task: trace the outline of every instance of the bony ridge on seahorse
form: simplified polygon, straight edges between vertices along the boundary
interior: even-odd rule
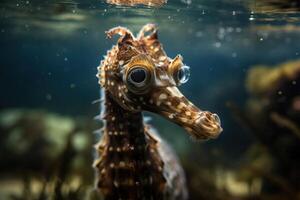
[[[158,39],[156,26],[152,24],[147,24],[140,31],[136,38],[127,28],[117,27],[105,32],[109,38],[116,34],[120,35],[116,45],[109,51],[98,68],[98,76],[104,97],[101,117],[104,122],[103,133],[99,142],[96,146],[99,157],[94,164],[97,174],[96,186],[106,200],[121,199],[130,200],[151,199],[155,200],[164,199],[175,199],[182,200],[187,198],[186,181],[183,171],[176,157],[171,149],[143,120],[142,111],[149,111],[163,116],[182,127],[193,137],[197,139],[203,139],[216,138],[222,130],[218,115],[198,108],[184,97],[177,87],[188,80],[189,72],[189,67],[183,64],[182,56],[178,55],[173,60],[167,56]]]

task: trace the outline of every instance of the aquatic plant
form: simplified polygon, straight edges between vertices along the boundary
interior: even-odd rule
[[[281,199],[299,199],[298,193],[300,186],[299,181],[300,175],[299,171],[300,163],[299,156],[300,152],[298,147],[300,144],[300,112],[299,101],[300,91],[298,86],[300,79],[300,62],[298,60],[282,63],[272,67],[261,65],[255,66],[249,70],[246,82],[246,86],[250,95],[244,110],[240,109],[233,104],[229,105],[235,115],[237,120],[253,134],[259,143],[259,145],[253,145],[252,149],[261,151],[254,156],[248,157],[249,164],[245,163],[244,167],[252,177],[259,177],[263,180],[262,185],[262,196],[268,195],[270,199],[276,199],[279,195]],[[269,163],[268,168],[264,163]]]
[[[8,109],[0,112],[0,155],[1,159],[0,166],[0,172],[1,176],[0,183],[0,199],[73,199],[83,199],[89,191],[90,186],[93,174],[90,166],[85,164],[92,162],[91,147],[93,143],[93,139],[91,133],[95,128],[95,122],[91,119],[82,117],[78,118],[72,118],[40,110],[16,109]]]
[[[250,2],[249,4],[252,11],[263,13],[273,13],[278,12],[276,13],[283,12],[295,12],[300,10],[300,2],[297,0],[260,0],[256,1],[248,1]]]
[[[172,150],[153,130],[143,119],[142,111],[149,111],[163,116],[184,128],[195,140],[203,139],[216,138],[222,130],[219,117],[211,112],[201,110],[186,99],[177,87],[187,81],[189,77],[189,67],[183,64],[182,58],[179,54],[172,60],[166,55],[158,38],[156,25],[147,24],[140,31],[136,38],[127,28],[117,27],[105,32],[110,39],[115,33],[121,36],[116,44],[107,54],[99,67],[97,76],[102,89],[103,99],[102,112],[100,118],[105,122],[102,131],[102,137],[96,148],[100,156],[94,165],[97,171],[97,186],[106,199],[187,199],[184,173],[177,159]]]

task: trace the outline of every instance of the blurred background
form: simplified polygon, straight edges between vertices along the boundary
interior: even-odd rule
[[[93,192],[94,172],[92,164],[94,158],[93,145],[99,140],[93,132],[101,127],[101,122],[93,120],[100,110],[98,104],[91,103],[99,97],[100,88],[96,78],[97,67],[105,54],[116,41],[107,40],[104,31],[116,26],[124,26],[136,33],[145,23],[156,23],[159,27],[159,37],[169,57],[174,57],[178,54],[182,55],[185,63],[191,67],[190,81],[179,88],[192,102],[203,109],[218,113],[221,119],[224,130],[218,139],[202,142],[195,142],[180,128],[159,116],[149,114],[152,118],[151,124],[157,128],[161,136],[173,146],[181,161],[187,176],[190,200],[242,200],[246,199],[261,200],[300,200],[300,4],[298,0],[170,0],[164,3],[158,0],[151,4],[145,0],[138,0],[139,5],[117,5],[98,0],[1,0],[0,5],[0,163],[0,199],[36,200],[49,199],[96,199],[97,195]]]

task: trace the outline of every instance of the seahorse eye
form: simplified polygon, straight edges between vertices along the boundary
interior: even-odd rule
[[[145,81],[147,78],[147,73],[145,69],[141,68],[136,68],[132,70],[129,74],[129,81],[137,86],[142,86]]]
[[[189,80],[190,74],[190,67],[185,65],[181,67],[180,67],[177,72],[175,76],[176,76],[175,78],[178,85],[184,84],[185,83]]]
[[[125,76],[126,83],[128,87],[132,92],[140,94],[147,92],[147,90],[151,84],[151,83],[153,79],[152,73],[145,67],[141,66],[133,66],[128,72]]]

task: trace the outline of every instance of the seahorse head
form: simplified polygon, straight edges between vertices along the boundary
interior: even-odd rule
[[[201,110],[192,103],[179,91],[178,86],[188,81],[189,75],[189,67],[184,64],[182,56],[178,55],[173,59],[169,58],[163,49],[161,44],[158,39],[157,30],[155,24],[146,24],[140,31],[136,38],[128,29],[122,27],[118,27],[111,29],[106,33],[109,38],[116,34],[121,36],[118,40],[117,44],[108,52],[107,56],[102,62],[98,69],[99,82],[102,87],[110,92],[113,99],[122,107],[133,112],[149,111],[163,116],[186,129],[189,134],[197,139],[205,139],[214,138],[218,136],[222,130],[220,120],[217,114]]]

